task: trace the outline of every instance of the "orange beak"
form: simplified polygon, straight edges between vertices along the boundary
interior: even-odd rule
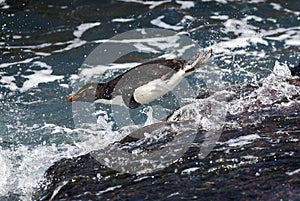
[[[74,94],[73,94],[69,96],[67,100],[67,102],[72,102],[74,97]]]

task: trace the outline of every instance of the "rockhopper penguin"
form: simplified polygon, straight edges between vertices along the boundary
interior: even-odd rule
[[[97,102],[109,104],[124,104],[131,109],[139,106],[142,104],[147,104],[159,98],[175,88],[184,77],[194,72],[196,68],[204,64],[212,55],[212,49],[205,54],[202,52],[198,53],[193,59],[189,60],[170,59],[166,60],[162,59],[156,60],[141,64],[129,70],[106,83],[89,83],[84,86],[76,93],[68,97],[68,102],[76,101],[91,102]]]

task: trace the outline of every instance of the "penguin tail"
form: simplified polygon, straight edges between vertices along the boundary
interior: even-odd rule
[[[209,60],[212,55],[213,52],[211,48],[207,53],[205,53],[202,51],[201,51],[191,60],[186,63],[186,65],[184,65],[183,69],[185,72],[189,72],[195,70],[197,66],[203,65],[205,63]]]

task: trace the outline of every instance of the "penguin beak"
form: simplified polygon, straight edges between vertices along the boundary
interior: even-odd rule
[[[72,102],[74,100],[74,96],[76,95],[73,94],[69,96],[67,100],[67,102]]]

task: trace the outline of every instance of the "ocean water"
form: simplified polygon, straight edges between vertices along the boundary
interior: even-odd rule
[[[94,48],[118,34],[135,29],[152,28],[166,29],[189,37],[205,50],[213,49],[214,54],[207,66],[187,78],[197,89],[200,94],[202,87],[214,92],[225,88],[263,79],[278,71],[277,76],[284,76],[288,68],[298,65],[300,58],[300,4],[298,0],[278,1],[253,0],[249,1],[228,0],[174,1],[169,0],[157,1],[124,0],[114,1],[29,1],[19,2],[4,0],[0,2],[0,20],[1,32],[0,47],[2,54],[0,61],[0,178],[0,198],[29,200],[42,179],[45,171],[57,160],[77,156],[107,145],[122,138],[124,134],[113,130],[111,123],[101,118],[98,123],[101,127],[101,131],[91,128],[77,128],[73,121],[72,104],[66,102],[68,95],[74,92],[72,85],[82,70],[82,64]],[[100,70],[109,69],[103,78],[108,80],[113,76],[139,63],[146,58],[142,53],[129,58],[126,64],[114,63]],[[233,146],[242,145],[260,137],[254,133],[250,135],[227,142]],[[171,58],[178,57],[174,51],[154,54],[162,58]],[[237,108],[243,108],[250,104],[249,100],[236,101]],[[175,49],[163,43],[156,43],[159,49]],[[145,46],[139,46],[141,52],[145,51]],[[236,110],[231,110],[232,115],[240,112]],[[261,100],[268,102],[262,95]],[[144,112],[147,118],[150,113]],[[90,76],[94,72],[87,72]]]

